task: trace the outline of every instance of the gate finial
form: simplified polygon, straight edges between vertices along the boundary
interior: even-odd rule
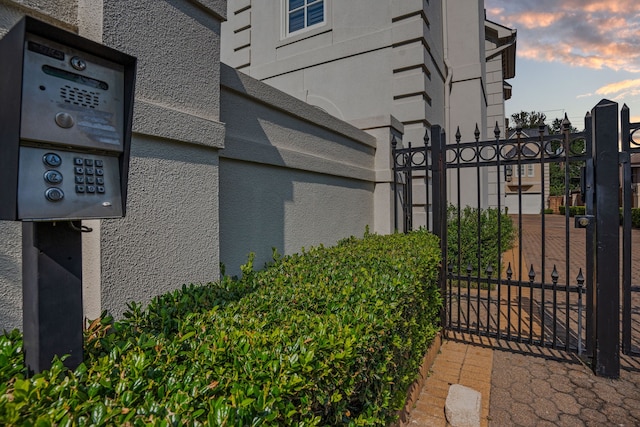
[[[476,124],[474,134],[476,142],[478,141],[480,136],[480,133],[477,122]]]
[[[562,122],[563,130],[568,131],[566,130],[570,130],[571,124],[571,123],[568,118],[566,112],[564,118]]]
[[[501,132],[500,128],[498,124],[498,121],[496,121],[494,131],[494,135],[496,140],[498,140],[500,136]]]

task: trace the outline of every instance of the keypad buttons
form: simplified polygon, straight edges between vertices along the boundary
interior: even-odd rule
[[[62,182],[63,178],[62,174],[59,172],[55,170],[49,170],[45,172],[44,177],[45,181],[51,184],[58,184]]]
[[[74,157],[73,161],[74,165],[74,172],[75,192],[78,194],[83,194],[87,195],[86,197],[91,194],[105,194],[106,192],[104,173],[104,160],[100,159],[80,157]]]
[[[43,157],[43,162],[47,165],[51,167],[58,167],[61,165],[62,161],[61,157],[57,154],[55,153],[46,153]]]
[[[61,189],[56,187],[51,187],[53,188],[49,188],[45,191],[45,195],[46,199],[52,202],[57,202],[63,199],[64,198],[64,194],[62,190]]]

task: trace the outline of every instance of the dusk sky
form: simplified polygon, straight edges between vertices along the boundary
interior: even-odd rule
[[[630,109],[632,121],[640,121],[640,0],[485,0],[487,19],[517,30],[517,45],[516,78],[507,81],[513,86],[513,97],[505,103],[507,117],[518,111],[542,111],[547,115],[549,123],[554,117],[561,117],[566,113],[575,127],[582,129],[584,115],[603,98],[618,102],[620,109],[625,102]]]

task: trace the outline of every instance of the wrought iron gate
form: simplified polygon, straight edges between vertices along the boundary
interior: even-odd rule
[[[638,260],[640,253],[636,253],[636,260],[635,264],[632,254],[632,247],[633,235],[632,224],[634,217],[632,208],[640,209],[638,192],[640,192],[640,122],[630,123],[630,112],[628,107],[624,105],[621,112],[621,151],[620,155],[622,188],[622,291],[622,350],[624,354],[640,356],[640,268]],[[635,211],[636,225],[640,222],[640,211]],[[637,169],[633,176],[632,166],[634,158]],[[635,232],[636,237],[640,237],[640,232]],[[633,201],[634,196],[636,200],[635,207]]]
[[[637,326],[639,287],[631,285],[631,190],[630,153],[640,152],[640,144],[632,138],[640,124],[629,123],[628,109],[622,108],[622,144],[620,157],[623,168],[623,198],[622,293],[618,282],[619,270],[618,150],[617,104],[603,99],[585,118],[583,132],[571,132],[571,125],[565,117],[561,134],[547,135],[543,125],[531,135],[519,130],[509,138],[502,138],[497,123],[493,139],[481,141],[477,124],[472,138],[464,142],[459,128],[454,142],[447,143],[445,132],[438,125],[431,127],[431,140],[425,139],[425,146],[400,148],[393,144],[394,182],[397,198],[396,221],[401,214],[403,231],[413,228],[413,171],[420,171],[431,185],[426,185],[426,197],[431,209],[424,224],[440,237],[444,261],[440,286],[445,300],[442,321],[446,329],[591,355],[596,373],[611,377],[619,376],[620,299],[622,295],[622,350],[627,355],[638,351],[638,338],[632,336],[633,325]],[[560,215],[548,213],[550,192],[549,177],[552,172],[563,181],[561,198],[566,202]],[[524,213],[530,206],[538,207],[535,213]],[[516,200],[506,211],[509,198]],[[488,230],[489,222],[497,225]]]

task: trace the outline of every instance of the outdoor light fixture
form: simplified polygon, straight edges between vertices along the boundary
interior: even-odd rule
[[[504,173],[505,177],[505,181],[510,182],[512,181],[513,169],[511,165],[507,165],[506,164]]]

